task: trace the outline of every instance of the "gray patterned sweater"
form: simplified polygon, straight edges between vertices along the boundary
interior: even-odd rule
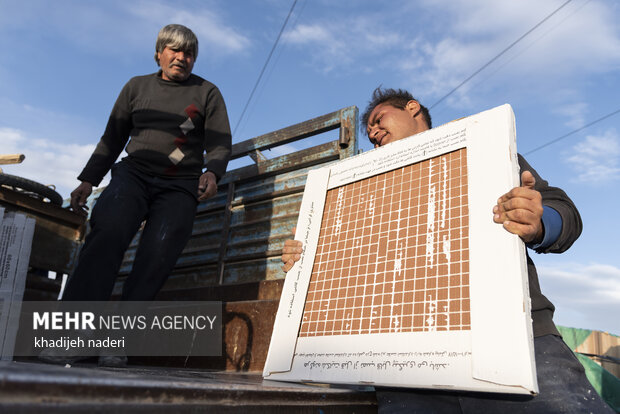
[[[225,172],[231,151],[231,133],[225,104],[221,94],[216,86],[200,77],[192,74],[185,82],[164,81],[157,73],[132,78],[123,88],[113,108],[104,133],[94,152],[78,178],[97,186],[125,147],[128,154],[123,160],[130,163],[143,172],[157,176],[172,178],[196,178],[202,173],[204,152],[206,151],[206,169],[213,172],[219,179]]]

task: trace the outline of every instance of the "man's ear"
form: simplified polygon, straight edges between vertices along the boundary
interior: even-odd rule
[[[410,114],[412,118],[416,116],[420,111],[421,110],[420,105],[417,101],[413,100],[409,100],[411,101],[408,101],[405,107],[405,110]]]

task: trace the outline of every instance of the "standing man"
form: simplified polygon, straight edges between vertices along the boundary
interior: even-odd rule
[[[541,292],[535,265],[527,254],[528,274],[532,311],[536,365],[540,394],[535,397],[477,393],[452,393],[436,391],[377,388],[378,412],[401,413],[489,413],[510,412],[545,413],[566,412],[575,413],[590,412],[601,413],[612,412],[588,382],[582,366],[572,352],[564,343],[553,322],[554,306]],[[560,253],[568,249],[579,236],[582,229],[581,218],[572,201],[561,189],[549,186],[520,155],[518,159],[521,172],[521,184],[499,198],[497,204],[489,209],[489,217],[511,233],[519,235],[529,248],[539,253]],[[432,128],[431,118],[427,108],[421,105],[408,91],[376,88],[362,119],[362,124],[375,148],[406,138]],[[302,249],[301,242],[289,239],[284,244],[282,258],[284,271],[288,271],[301,256]],[[510,350],[506,350],[506,358],[510,358]]]
[[[191,234],[198,202],[217,194],[217,181],[225,172],[231,150],[231,135],[225,103],[220,92],[215,85],[191,72],[198,52],[198,40],[191,30],[182,25],[172,24],[162,28],[157,38],[155,60],[161,69],[156,73],[132,78],[123,88],[114,106],[104,133],[94,152],[78,178],[82,182],[71,194],[71,205],[74,211],[85,214],[84,206],[93,186],[97,186],[108,171],[112,169],[112,179],[95,204],[90,221],[91,228],[80,254],[78,264],[64,291],[63,300],[104,301],[109,299],[126,249],[143,221],[146,220],[132,269],[124,286],[122,299],[136,301],[152,300],[168,277]],[[127,157],[113,164],[127,143]],[[206,150],[206,171],[202,172],[204,151]]]
[[[157,38],[155,60],[161,69],[156,73],[132,78],[123,88],[113,108],[103,136],[79,177],[81,183],[71,194],[71,208],[84,216],[87,197],[111,168],[111,182],[96,201],[90,220],[90,231],[87,236],[74,272],[69,278],[63,294],[63,301],[109,301],[126,250],[142,222],[146,220],[132,269],[124,285],[121,299],[132,301],[148,301],[153,299],[166,280],[190,237],[198,203],[216,194],[218,180],[225,172],[231,151],[231,135],[225,103],[218,88],[208,81],[191,73],[198,51],[198,40],[191,30],[181,25],[171,24],[162,28]],[[129,154],[114,165],[123,148]],[[206,169],[203,173],[203,155],[206,150]]]
[[[191,235],[198,202],[217,194],[217,181],[225,173],[231,152],[231,133],[225,104],[218,87],[191,72],[198,52],[198,41],[194,33],[184,25],[170,24],[161,29],[156,40],[155,60],[161,69],[156,73],[132,78],[123,88],[113,108],[104,133],[95,150],[78,178],[82,182],[71,194],[71,208],[78,213],[86,216],[85,205],[93,187],[99,184],[109,169],[113,177],[94,205],[90,220],[90,229],[80,253],[77,266],[67,282],[62,299],[66,301],[109,301],[126,250],[142,223],[146,220],[131,271],[123,287],[122,301],[152,301],[168,277]],[[41,360],[54,363],[71,363],[82,358],[55,352],[49,349],[38,355]],[[128,358],[121,356],[100,356],[99,365],[124,366]],[[114,165],[124,148],[128,155]],[[203,173],[203,155],[206,150],[206,169]]]

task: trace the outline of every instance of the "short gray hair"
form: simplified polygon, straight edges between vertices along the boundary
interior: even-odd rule
[[[191,52],[196,59],[198,52],[198,40],[194,33],[188,28],[182,25],[176,24],[169,24],[162,28],[159,33],[156,42],[156,50],[154,58],[158,65],[159,65],[158,53],[161,53],[167,46],[173,49]]]

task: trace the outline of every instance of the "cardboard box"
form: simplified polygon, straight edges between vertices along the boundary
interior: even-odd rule
[[[24,292],[34,231],[35,220],[19,213],[5,213],[3,208],[0,208],[0,359],[5,360],[12,360]]]

